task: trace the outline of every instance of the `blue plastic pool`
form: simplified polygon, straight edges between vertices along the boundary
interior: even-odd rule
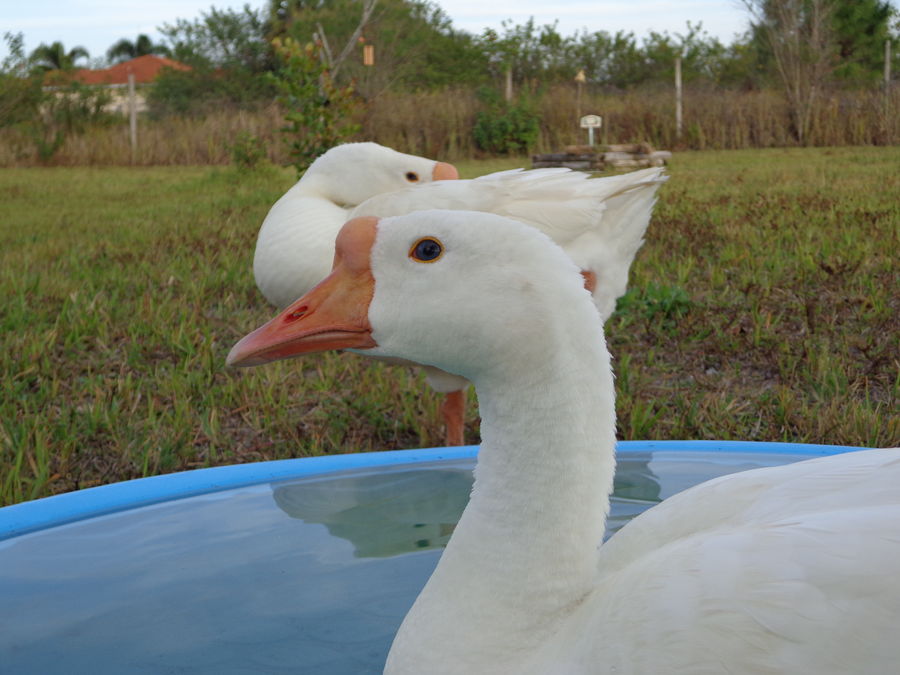
[[[138,480],[77,492],[0,509],[0,672],[9,673],[376,673],[380,671],[397,627],[435,565],[467,500],[477,447],[346,455],[215,468]],[[689,486],[723,474],[860,449],[831,446],[721,442],[621,442],[609,535],[652,504]]]

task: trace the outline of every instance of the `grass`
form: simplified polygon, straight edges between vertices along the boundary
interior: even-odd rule
[[[211,465],[351,451],[439,445],[442,435],[436,397],[414,372],[370,363],[351,355],[330,354],[240,371],[225,370],[224,355],[239,337],[271,316],[254,286],[250,267],[256,232],[269,206],[292,184],[292,170],[267,167],[248,173],[226,168],[7,169],[0,171],[0,320],[0,503],[10,503],[129,478]],[[900,348],[900,282],[895,252],[900,249],[900,148],[845,148],[676,153],[645,245],[633,269],[632,288],[607,326],[617,373],[619,428],[621,438],[702,438],[816,442],[872,446],[900,445]],[[464,177],[516,166],[518,160],[459,163]],[[469,441],[478,440],[475,401],[469,407]]]

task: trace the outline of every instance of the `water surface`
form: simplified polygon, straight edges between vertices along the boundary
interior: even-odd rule
[[[395,631],[433,569],[469,496],[474,460],[453,460],[359,470],[235,489],[104,515],[0,541],[0,674],[71,674],[184,673],[226,675],[244,673],[380,673]],[[805,459],[803,455],[666,451],[623,453],[620,458],[608,535],[654,503],[694,484],[727,473]]]

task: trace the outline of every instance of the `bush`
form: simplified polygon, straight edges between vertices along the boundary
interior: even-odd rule
[[[200,66],[188,71],[165,68],[149,91],[147,99],[150,115],[155,118],[176,115],[203,116],[223,108],[253,110],[270,103],[274,99],[276,91],[269,79],[262,74],[239,67],[220,69]]]
[[[241,170],[252,170],[265,158],[266,152],[260,139],[248,131],[242,131],[237,134],[234,142],[228,145],[228,149],[231,157],[232,163]]]
[[[530,150],[537,142],[540,132],[539,118],[531,101],[521,97],[515,102],[502,101],[494,91],[482,90],[478,96],[486,105],[486,109],[478,112],[472,133],[476,146],[483,151],[493,154],[518,154]]]
[[[87,86],[71,80],[68,71],[57,71],[50,75],[33,66],[33,60],[25,56],[23,35],[6,32],[3,37],[9,53],[0,64],[0,129],[10,128],[9,138],[30,140],[40,162],[46,162],[55,154],[70,133],[81,133],[90,125],[104,125],[114,117],[104,110],[111,100],[111,96],[107,90]],[[30,154],[17,149],[15,154],[20,158]]]

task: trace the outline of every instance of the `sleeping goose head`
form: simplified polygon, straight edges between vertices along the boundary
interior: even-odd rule
[[[458,171],[450,164],[399,152],[387,147],[371,142],[343,144],[332,148],[316,159],[300,181],[308,191],[313,191],[337,205],[348,207],[355,206],[376,195],[438,180],[458,179]]]
[[[573,320],[581,314],[594,343],[602,343],[598,318],[578,267],[548,236],[515,221],[488,213],[436,210],[389,218],[361,217],[346,223],[336,239],[333,272],[307,295],[288,306],[282,314],[238,343],[227,358],[230,365],[248,366],[316,351],[346,349],[381,357],[399,357],[461,375],[477,382],[479,374],[513,358],[516,363],[538,358],[546,361],[550,343],[567,340]]]

